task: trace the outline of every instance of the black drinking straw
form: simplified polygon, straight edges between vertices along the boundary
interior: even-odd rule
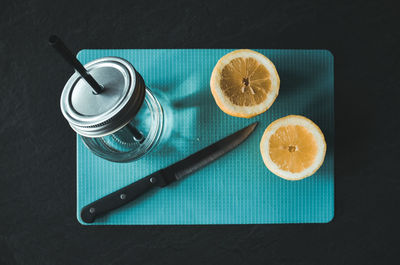
[[[49,45],[55,49],[65,60],[68,63],[80,74],[82,78],[84,78],[87,82],[92,88],[94,93],[96,94],[100,94],[102,92],[103,88],[102,86],[98,84],[94,78],[90,75],[84,67],[76,58],[69,49],[68,49],[60,38],[54,35],[53,35],[49,37]]]

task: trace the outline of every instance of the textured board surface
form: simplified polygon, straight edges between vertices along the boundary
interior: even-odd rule
[[[114,163],[98,158],[88,150],[78,136],[77,141],[77,219],[84,224],[79,216],[80,209],[95,200],[184,157],[255,121],[260,121],[259,126],[246,142],[214,163],[178,182],[143,197],[97,220],[93,225],[217,224],[290,223],[328,223],[334,216],[334,93],[333,56],[328,50],[256,50],[264,54],[274,62],[281,79],[280,93],[272,107],[265,113],[250,119],[245,119],[228,116],[217,107],[210,92],[209,81],[213,67],[220,57],[233,50],[229,49],[169,49],[145,50],[83,50],[77,55],[82,64],[104,56],[118,56],[130,61],[143,77],[148,87],[160,90],[170,101],[172,111],[168,117],[172,129],[170,138],[150,154],[138,161],[122,164]],[[318,124],[325,135],[327,143],[327,152],[324,164],[312,177],[296,182],[286,181],[270,173],[263,163],[259,150],[259,143],[264,130],[271,121],[290,114],[297,114],[306,116]]]

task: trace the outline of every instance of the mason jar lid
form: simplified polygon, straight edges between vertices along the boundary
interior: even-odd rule
[[[81,135],[88,137],[100,137],[108,135],[120,129],[130,122],[136,115],[143,103],[145,95],[145,84],[143,79],[130,63],[123,59],[116,57],[104,57],[88,63],[84,66],[88,72],[104,89],[101,94],[94,94],[92,89],[88,83],[77,73],[73,74],[66,84],[61,95],[60,104],[63,115],[67,120],[74,131]]]

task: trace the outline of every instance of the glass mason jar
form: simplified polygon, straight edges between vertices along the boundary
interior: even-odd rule
[[[105,159],[116,162],[124,162],[136,160],[148,153],[158,144],[165,128],[164,110],[159,101],[151,90],[147,88],[143,79],[130,63],[123,59],[116,57],[106,57],[92,61],[84,66],[92,77],[103,87],[103,91],[98,94],[93,93],[88,83],[76,72],[66,84],[62,93],[60,102],[62,113],[74,131],[78,133],[87,147],[96,155]]]

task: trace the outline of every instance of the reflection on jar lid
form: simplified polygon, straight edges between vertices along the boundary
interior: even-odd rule
[[[62,112],[72,128],[79,134],[88,137],[100,137],[111,134],[124,126],[135,117],[143,103],[145,95],[145,84],[143,79],[130,63],[123,59],[116,57],[105,57],[92,61],[84,66],[87,70],[99,84],[103,86],[104,90],[99,94],[94,94],[88,83],[77,73],[71,76],[65,86],[61,96],[60,103]]]

